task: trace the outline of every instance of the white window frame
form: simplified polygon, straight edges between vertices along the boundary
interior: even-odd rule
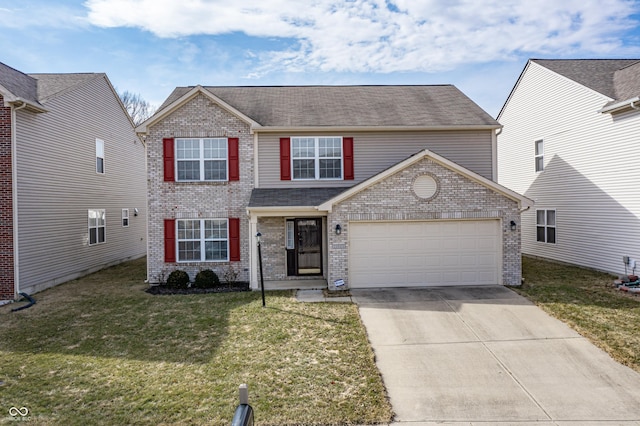
[[[291,152],[290,167],[292,180],[308,181],[315,180],[344,180],[344,157],[343,138],[339,136],[301,136],[299,137],[291,137],[291,147],[290,145]],[[320,177],[320,160],[340,160],[340,177]],[[339,140],[340,157],[334,157],[320,156],[320,141],[323,139],[334,139]],[[296,178],[295,173],[294,162],[297,160],[314,160],[314,177]],[[294,143],[303,139],[309,139],[314,141],[314,155],[305,157],[295,157]]]
[[[542,172],[544,169],[544,139],[537,139],[534,143],[534,166],[536,172]],[[537,150],[540,145],[540,151]]]
[[[539,242],[549,244],[557,244],[557,209],[536,209],[536,241]],[[553,224],[549,224],[549,213],[553,211]],[[550,243],[549,232],[550,229],[553,229],[553,241]],[[542,228],[544,238],[540,240],[538,232]],[[542,213],[542,222],[539,220],[541,215],[538,213]]]
[[[96,138],[95,141],[96,161],[95,165],[97,174],[105,174],[105,169],[104,140]],[[102,166],[100,171],[100,165]]]
[[[210,263],[229,262],[230,250],[229,225],[229,220],[226,218],[205,218],[201,219],[176,219],[176,245],[177,263]],[[226,257],[223,259],[206,259],[206,242],[220,242],[222,241],[226,242]],[[214,238],[205,238],[205,225],[207,221],[224,222],[226,227],[226,238],[222,238],[218,237]],[[181,259],[181,243],[199,243],[199,247],[200,255],[199,259]],[[199,236],[192,238],[181,237],[180,223],[184,223],[185,222],[199,222]]]
[[[88,209],[88,245],[92,246],[106,243],[106,209]],[[91,243],[92,230],[95,230],[95,242]],[[102,242],[100,239],[100,228],[104,229],[103,230],[102,237]],[[93,224],[92,221],[95,217],[95,221]]]
[[[181,182],[227,182],[229,179],[229,147],[228,138],[214,137],[210,137],[206,138],[175,138],[175,171],[176,181]],[[208,161],[224,161],[225,179],[205,179],[205,163]],[[185,162],[188,161],[198,161],[199,167],[199,179],[181,179],[178,166],[180,162]],[[216,141],[224,143],[225,157],[217,157],[205,158],[205,141]],[[198,158],[179,158],[179,144],[186,141],[198,142]]]
[[[129,213],[129,209],[127,208],[123,208],[122,211],[122,227],[129,227],[130,219]]]
[[[285,243],[286,249],[290,250],[295,248],[295,224],[293,220],[285,220]]]

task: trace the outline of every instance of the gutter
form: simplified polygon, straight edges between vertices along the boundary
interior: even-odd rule
[[[620,111],[626,109],[631,108],[635,110],[640,110],[640,107],[635,105],[635,103],[640,102],[640,97],[636,96],[636,97],[604,107],[597,112],[604,113],[609,113],[609,114]]]

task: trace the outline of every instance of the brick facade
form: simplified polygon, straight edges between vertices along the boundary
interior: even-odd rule
[[[13,189],[12,178],[13,174],[12,159],[12,115],[10,107],[4,107],[4,99],[0,95],[0,301],[13,299],[15,297],[14,280],[14,249],[13,230],[14,226],[13,221]]]
[[[148,278],[150,283],[157,283],[166,279],[171,271],[178,269],[186,270],[192,281],[199,270],[212,269],[222,278],[226,269],[232,267],[238,274],[238,280],[248,281],[250,249],[248,241],[249,224],[246,211],[254,181],[253,140],[248,124],[219,106],[203,94],[199,94],[186,104],[150,128],[146,140],[147,144],[148,188]],[[182,137],[239,137],[239,150],[240,180],[229,182],[164,182],[163,153],[162,138],[179,138]],[[240,218],[240,262],[214,262],[164,263],[164,233],[163,224],[165,219],[232,218]]]
[[[503,260],[502,267],[503,285],[519,285],[521,281],[520,238],[520,227],[515,231],[511,230],[509,225],[512,219],[519,224],[520,216],[516,202],[445,167],[430,159],[425,158],[345,200],[338,204],[328,216],[328,229],[334,229],[337,224],[341,224],[342,230],[340,236],[330,231],[328,235],[329,252],[328,281],[330,289],[335,279],[345,279],[348,283],[349,221],[377,221],[476,219],[501,219],[503,240]],[[417,197],[413,191],[413,181],[419,176],[426,174],[433,176],[439,181],[440,190],[432,199],[426,200]]]

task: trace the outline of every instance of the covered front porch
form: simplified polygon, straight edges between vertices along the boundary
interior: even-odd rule
[[[260,289],[260,268],[256,235],[260,233],[260,248],[262,260],[262,270],[265,289],[271,290],[286,289],[322,289],[327,287],[327,274],[329,266],[327,212],[319,210],[316,206],[345,189],[343,188],[290,189],[254,189],[247,211],[249,216],[250,228],[251,265],[250,284],[252,289]]]

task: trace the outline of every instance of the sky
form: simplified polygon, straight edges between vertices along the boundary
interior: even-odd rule
[[[453,84],[495,118],[530,58],[562,59],[587,58],[640,58],[640,0],[240,0],[0,0],[0,62],[26,73],[105,72],[118,91],[127,91],[138,94],[152,105],[159,106],[176,86],[211,86],[423,84]]]

